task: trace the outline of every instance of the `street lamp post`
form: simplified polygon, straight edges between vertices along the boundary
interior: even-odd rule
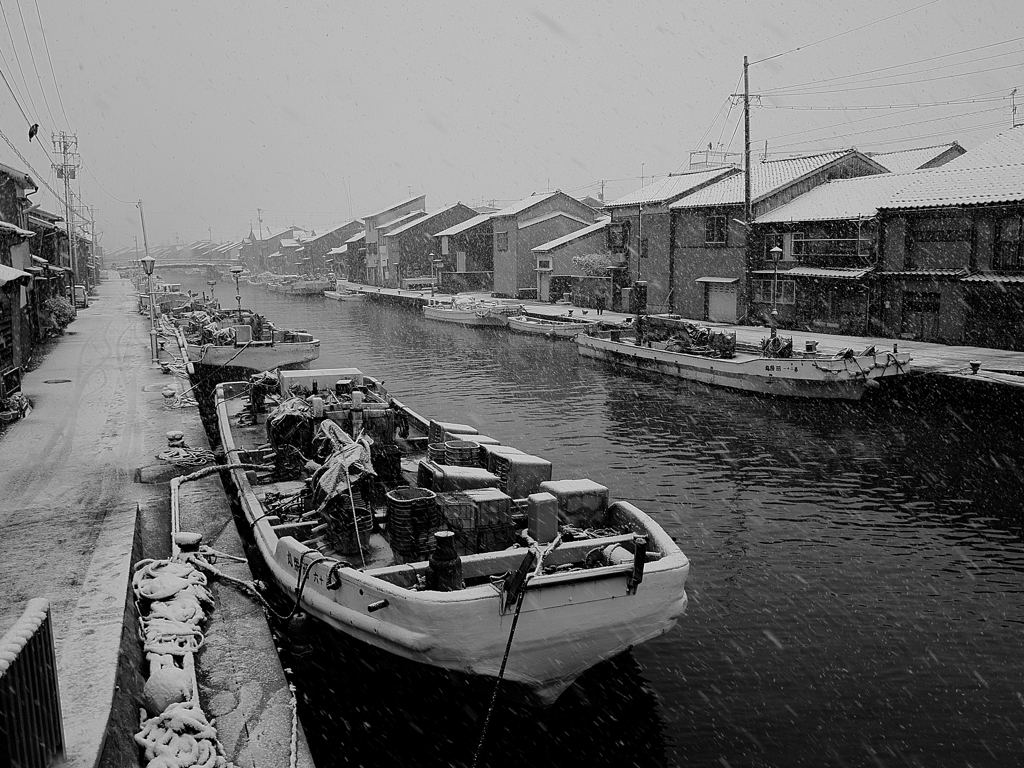
[[[239,323],[243,322],[242,321],[241,300],[239,282],[241,273],[245,270],[240,265],[235,265],[230,268],[230,271],[234,277],[236,284],[236,299]]]
[[[437,279],[436,274],[436,269],[438,260],[432,251],[428,256],[431,267],[431,297],[433,298],[435,294],[436,283]]]
[[[157,331],[155,325],[155,316],[154,297],[152,279],[155,263],[155,259],[147,254],[140,262],[147,277],[148,283],[149,311],[151,326],[150,330],[151,350],[151,363],[158,363]]]
[[[771,315],[772,317],[772,325],[770,334],[773,338],[776,334],[776,322],[778,314],[777,305],[778,264],[783,254],[783,249],[776,245],[769,251],[773,264],[773,282],[772,299],[773,307]]]

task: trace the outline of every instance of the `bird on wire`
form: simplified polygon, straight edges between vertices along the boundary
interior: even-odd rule
[[[28,132],[28,139],[31,143],[31,140],[37,135],[39,128],[39,124],[37,123],[31,125]]]

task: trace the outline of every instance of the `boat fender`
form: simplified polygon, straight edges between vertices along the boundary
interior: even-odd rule
[[[636,594],[637,589],[643,578],[646,560],[647,546],[647,539],[643,536],[638,536],[634,541],[634,554],[633,569],[630,575],[627,579],[627,594],[632,595]]]

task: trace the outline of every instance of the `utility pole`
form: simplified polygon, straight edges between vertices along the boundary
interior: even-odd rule
[[[599,200],[603,203],[605,200],[605,180],[600,180],[599,184],[600,184]]]
[[[145,252],[148,265],[148,269],[147,276],[148,280],[149,302],[149,309],[151,324],[150,334],[151,346],[151,363],[158,363],[159,359],[157,333],[155,322],[155,311],[152,279],[153,263],[149,260],[148,241],[145,224],[143,205],[141,198],[136,205],[139,209],[143,235]]]
[[[76,178],[80,157],[77,150],[78,144],[77,135],[62,131],[52,136],[54,152],[61,155],[61,162],[51,164],[59,179],[63,179],[64,185],[65,218],[68,243],[68,264],[62,265],[71,269],[72,278],[70,289],[72,304],[74,304],[74,286],[77,282],[77,269],[74,256],[73,221],[73,214],[71,196],[71,180]]]
[[[263,237],[262,222],[262,209],[257,208],[259,232],[260,244],[260,265],[263,270],[267,269],[266,261],[265,244]]]
[[[745,173],[744,188],[744,220],[748,227],[748,236],[752,217],[751,200],[750,116],[750,102],[748,72],[749,67],[748,57],[744,55],[743,64],[743,77],[744,87],[743,104],[744,126],[744,169]]]

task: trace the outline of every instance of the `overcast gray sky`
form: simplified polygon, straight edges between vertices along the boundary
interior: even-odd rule
[[[867,0],[846,4],[811,2],[510,2],[272,2],[268,0],[180,0],[164,3],[135,0],[0,0],[7,21],[0,31],[1,66],[48,150],[51,130],[76,131],[84,167],[79,180],[85,202],[95,206],[104,246],[130,245],[140,232],[136,199],[144,200],[150,244],[210,237],[223,241],[243,237],[262,207],[265,222],[321,228],[363,216],[412,194],[425,193],[431,210],[460,200],[471,205],[494,200],[500,205],[549,187],[595,197],[603,178],[607,200],[623,195],[646,180],[688,167],[689,151],[709,144],[742,150],[741,110],[727,99],[738,87],[744,53],[757,63],[750,67],[751,91],[776,90],[751,111],[754,151],[797,153],[847,147],[884,151],[956,140],[969,148],[1011,126],[1009,92],[1024,79],[1024,2],[1018,0]],[[27,142],[27,123],[7,87],[0,83],[1,128],[45,180],[60,189],[41,147]],[[4,143],[0,163],[25,166]],[[59,206],[46,190],[34,197],[52,210]],[[914,106],[952,100],[949,106]]]

